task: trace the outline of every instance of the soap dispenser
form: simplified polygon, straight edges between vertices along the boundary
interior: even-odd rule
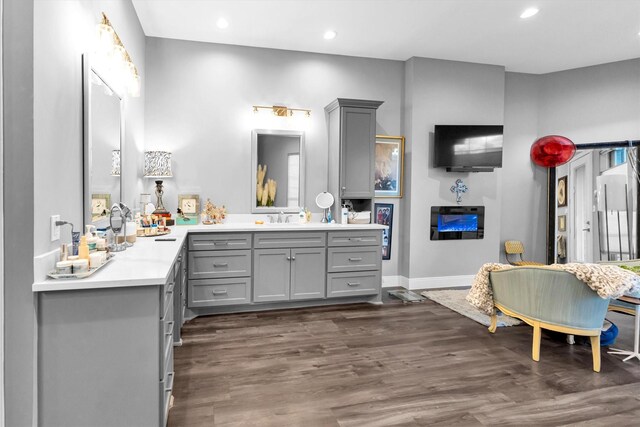
[[[90,225],[86,225],[86,232],[85,236],[88,247],[90,252],[96,250],[98,239],[96,231],[96,227],[94,225],[88,224]]]
[[[89,260],[89,247],[87,243],[87,237],[85,236],[81,236],[80,238],[80,242],[78,250],[78,255],[79,259],[84,259]]]

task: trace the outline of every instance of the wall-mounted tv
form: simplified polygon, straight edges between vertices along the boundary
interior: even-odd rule
[[[440,167],[452,172],[490,172],[502,166],[503,125],[436,125],[434,129],[434,167]]]

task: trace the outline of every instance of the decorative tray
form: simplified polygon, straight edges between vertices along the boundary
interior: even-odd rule
[[[157,232],[156,234],[152,235],[148,235],[136,236],[139,237],[156,237],[166,235],[171,233],[171,230],[169,229],[165,230],[167,231],[161,232]]]
[[[48,277],[54,279],[83,279],[92,275],[99,270],[111,262],[116,255],[109,253],[105,262],[100,266],[96,268],[90,268],[87,272],[64,274],[59,274],[55,272],[55,270],[47,274]]]

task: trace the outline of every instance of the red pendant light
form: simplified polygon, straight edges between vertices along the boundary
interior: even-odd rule
[[[538,139],[531,145],[530,156],[533,162],[538,165],[549,168],[561,165],[567,162],[572,158],[576,151],[575,145],[572,141],[565,137],[557,135],[548,135]]]

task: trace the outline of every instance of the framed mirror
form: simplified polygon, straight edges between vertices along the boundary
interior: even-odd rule
[[[98,227],[105,226],[108,222],[110,209],[113,203],[122,201],[122,164],[124,148],[124,102],[123,98],[96,69],[91,66],[89,55],[85,54],[83,58],[83,111],[84,131],[83,146],[84,158],[83,173],[84,177],[83,188],[83,213],[84,225],[92,224]]]
[[[304,206],[304,186],[305,167],[304,144],[304,132],[300,131],[276,130],[263,130],[257,129],[252,131],[252,174],[253,182],[251,198],[252,213],[286,212],[290,213],[297,212]]]

